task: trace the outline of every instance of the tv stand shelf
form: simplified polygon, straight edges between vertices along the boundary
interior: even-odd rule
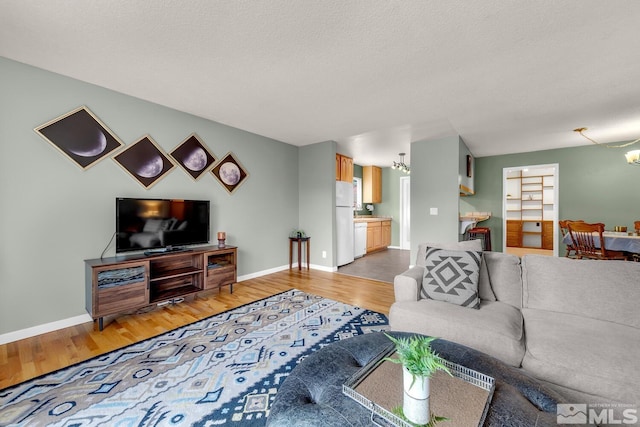
[[[99,320],[99,330],[103,330],[103,320],[105,316],[121,314],[157,304],[161,305],[188,296],[229,285],[231,293],[237,278],[237,248],[231,245],[221,248],[214,246],[208,246],[177,252],[155,253],[150,255],[140,254],[85,260],[85,270],[86,308],[94,320]]]
[[[198,273],[202,273],[201,269],[191,268],[180,268],[173,271],[168,274],[157,277],[155,277],[152,272],[150,279],[151,282],[162,280],[169,278],[173,278],[178,277],[187,276]]]

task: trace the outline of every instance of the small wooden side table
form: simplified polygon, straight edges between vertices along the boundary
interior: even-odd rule
[[[293,253],[293,243],[297,241],[297,253],[298,267],[300,271],[302,268],[302,245],[305,244],[306,246],[306,256],[307,270],[309,270],[310,238],[309,236],[305,237],[289,237],[289,258],[290,264],[289,268],[292,269]]]

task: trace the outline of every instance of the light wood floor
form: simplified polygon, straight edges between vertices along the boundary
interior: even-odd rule
[[[553,256],[553,250],[548,250],[531,248],[507,247],[506,253],[516,255],[520,257],[526,254],[533,254],[549,256]]]
[[[383,313],[387,315],[394,300],[393,285],[378,281],[314,270],[288,270],[235,284],[232,295],[226,286],[220,293],[216,291],[200,294],[196,298],[176,305],[153,309],[143,313],[106,318],[104,330],[98,332],[96,323],[87,323],[0,346],[0,390],[38,376],[154,336],[201,319],[292,288]]]

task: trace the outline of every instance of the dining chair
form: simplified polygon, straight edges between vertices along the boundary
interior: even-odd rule
[[[596,223],[592,224],[584,222],[574,221],[569,221],[567,224],[576,252],[576,258],[581,259],[586,258],[590,259],[609,260],[627,260],[630,258],[624,252],[607,250],[605,247],[603,233],[606,226],[602,223]]]
[[[640,235],[640,221],[635,221],[634,224],[634,230],[636,233],[636,235]],[[634,254],[632,255],[633,261],[640,262],[640,254]]]
[[[559,224],[561,235],[561,242],[568,233],[569,235],[568,223],[574,220],[559,220]],[[566,244],[566,252],[565,256],[572,258],[576,257],[576,250],[574,244]],[[585,222],[582,220],[576,220],[573,222]]]

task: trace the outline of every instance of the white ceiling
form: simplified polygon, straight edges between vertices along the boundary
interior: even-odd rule
[[[1,0],[0,5],[0,56],[35,66],[298,146],[329,140],[337,140],[340,152],[352,155],[357,163],[387,166],[404,150],[406,163],[410,163],[410,142],[459,134],[476,157],[591,144],[571,130],[579,126],[589,127],[588,135],[602,142],[630,140],[640,137],[640,0],[325,0],[213,0]]]

